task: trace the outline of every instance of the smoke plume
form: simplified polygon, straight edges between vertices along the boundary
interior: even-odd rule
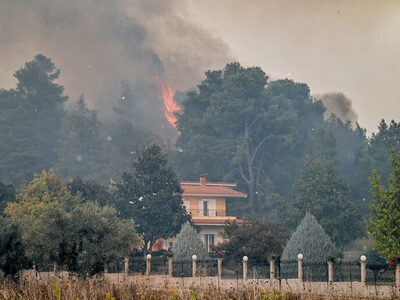
[[[121,82],[132,82],[132,88],[143,83],[148,91],[143,92],[143,87],[132,90],[138,101],[147,102],[146,106],[152,106],[156,118],[162,117],[157,106],[162,107],[157,90],[156,77],[160,76],[174,89],[184,90],[199,82],[205,70],[212,68],[220,68],[231,58],[228,47],[221,41],[199,26],[190,23],[180,16],[185,13],[185,8],[178,1],[170,0],[157,1],[153,0],[72,0],[68,1],[40,0],[22,0],[14,1],[0,0],[0,60],[0,88],[11,88],[16,84],[11,74],[38,53],[50,57],[61,70],[60,82],[66,89],[66,94],[75,100],[82,92],[90,106],[98,109],[102,118],[114,116],[111,108],[121,96]]]
[[[327,109],[324,116],[328,119],[332,112],[343,121],[350,121],[355,124],[358,120],[358,116],[352,106],[352,101],[347,96],[339,92],[334,93],[328,93],[321,95],[315,97],[321,99],[323,103]]]

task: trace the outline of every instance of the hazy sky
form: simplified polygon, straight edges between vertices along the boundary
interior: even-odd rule
[[[353,107],[358,115],[359,123],[370,131],[376,131],[376,127],[381,118],[400,120],[400,1],[356,1],[352,0],[338,1],[269,1],[255,0],[247,1],[235,0],[203,1],[189,0],[189,12],[193,19],[205,26],[229,45],[234,56],[247,65],[260,65],[271,77],[281,78],[286,77],[309,84],[313,93],[342,92],[353,101]]]
[[[10,88],[14,83],[12,73],[37,53],[47,55],[53,59],[62,72],[61,82],[65,85],[67,94],[74,98],[84,93],[89,103],[97,108],[119,94],[118,85],[121,80],[148,80],[161,73],[174,88],[183,89],[198,83],[203,72],[209,68],[218,68],[234,58],[246,66],[260,66],[272,78],[288,78],[307,83],[313,94],[342,93],[351,100],[360,124],[371,133],[382,118],[400,120],[400,33],[400,1],[360,1],[348,0],[344,1],[220,0],[107,0],[72,0],[68,1],[36,0],[0,0],[0,87]]]

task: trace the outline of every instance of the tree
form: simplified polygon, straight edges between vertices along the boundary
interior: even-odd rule
[[[17,197],[15,202],[9,202],[5,211],[7,215],[16,220],[22,221],[22,223],[27,222],[26,226],[29,226],[29,222],[40,214],[41,210],[54,203],[57,203],[66,210],[70,210],[80,202],[80,198],[72,196],[64,182],[50,169],[47,173],[44,169],[41,174],[36,174],[32,181],[28,185],[23,187]]]
[[[194,227],[187,221],[182,227],[180,231],[176,236],[176,240],[173,245],[172,250],[174,257],[174,261],[188,261],[192,260],[192,255],[196,255],[198,260],[204,260],[209,257],[204,245],[198,233]]]
[[[20,228],[17,224],[13,223],[9,218],[4,218],[0,216],[0,229],[1,227],[0,236],[0,269],[4,272],[6,276],[11,276],[13,279],[18,272],[28,265],[28,261],[25,255],[25,249],[24,245],[22,241],[22,236]]]
[[[0,130],[4,139],[7,135],[7,143],[0,143],[0,179],[6,182],[21,183],[22,179],[31,180],[35,172],[50,168],[57,160],[58,136],[64,112],[64,104],[67,99],[63,94],[64,87],[54,82],[59,77],[60,71],[56,69],[54,63],[48,58],[40,54],[35,56],[32,61],[25,63],[25,66],[14,73],[17,83],[16,89],[0,92]]]
[[[308,212],[315,216],[327,233],[338,246],[342,247],[357,237],[361,234],[361,225],[355,204],[347,199],[348,186],[344,179],[340,176],[332,164],[327,163],[317,159],[311,159],[305,163],[304,169],[300,177],[296,182],[293,188],[294,202],[294,206],[302,213]]]
[[[204,173],[211,180],[237,180],[239,187],[248,193],[248,214],[256,214],[261,218],[265,218],[270,193],[288,194],[293,181],[301,166],[298,157],[302,156],[308,136],[312,130],[322,124],[325,109],[321,101],[316,101],[310,95],[310,91],[308,85],[287,80],[268,81],[268,76],[258,67],[243,68],[239,63],[229,63],[223,70],[207,71],[205,79],[199,85],[197,90],[189,92],[183,103],[183,111],[178,116],[178,129],[181,134],[176,143],[180,149],[173,156],[180,173],[186,179],[193,179]]]
[[[140,245],[140,240],[134,229],[134,224],[132,220],[119,220],[115,209],[108,207],[101,208],[94,203],[88,202],[77,206],[70,212],[65,211],[58,205],[52,205],[43,210],[42,214],[33,220],[30,228],[25,230],[25,239],[29,241],[28,255],[33,261],[49,264],[54,262],[65,267],[67,271],[91,276],[95,274],[103,272],[106,266],[116,263],[124,257],[129,255],[133,247]]]
[[[9,204],[6,210],[16,224],[20,225],[26,256],[37,264],[50,264],[54,262],[65,267],[67,271],[87,275],[92,275],[103,271],[105,266],[114,262],[129,254],[132,247],[140,245],[140,239],[135,230],[135,226],[132,219],[124,220],[119,219],[115,208],[101,207],[91,201],[84,203],[79,192],[75,196],[71,194],[64,182],[52,172],[43,171],[41,175],[34,178],[32,182],[23,189],[16,202]]]
[[[374,198],[374,199],[370,206],[370,218],[367,224],[369,234],[374,242],[374,246],[378,253],[387,260],[392,257],[400,257],[400,230],[399,226],[400,222],[400,157],[392,150],[390,163],[393,173],[389,175],[388,188],[380,184],[382,183],[376,171],[373,171],[371,182],[371,192]]]
[[[41,171],[41,154],[38,148],[32,146],[35,142],[35,136],[32,131],[32,125],[30,121],[32,117],[32,112],[29,108],[29,104],[27,99],[19,96],[15,90],[9,91],[0,90],[0,135],[1,139],[0,148],[0,180],[6,183],[20,184],[24,179],[29,180],[32,178],[34,171]]]
[[[58,160],[54,167],[55,171],[65,178],[69,178],[78,175],[85,177],[97,179],[101,178],[104,169],[103,144],[99,136],[100,126],[100,122],[97,118],[97,111],[89,110],[82,95],[77,102],[73,106],[71,110],[67,112],[62,121],[59,137]]]
[[[226,64],[225,70],[211,71],[206,72],[206,78],[199,86],[199,93],[191,92],[183,102],[184,112],[178,116],[178,128],[181,133],[176,144],[183,149],[181,154],[177,154],[178,158],[185,163],[190,164],[187,168],[190,173],[183,173],[193,177],[205,173],[209,179],[220,180],[229,175],[240,179],[248,191],[248,198],[250,213],[254,214],[258,207],[256,196],[268,176],[265,166],[268,160],[265,154],[266,147],[274,151],[290,146],[291,142],[289,135],[294,129],[292,121],[295,117],[287,100],[267,96],[266,87],[268,78],[259,67],[244,68],[238,63]]]
[[[247,256],[251,258],[251,260],[261,263],[266,262],[268,258],[282,253],[283,247],[288,237],[286,229],[277,224],[254,219],[248,219],[243,222],[243,224],[239,224],[235,221],[226,223],[224,228],[223,237],[223,242],[219,245],[215,247],[215,251],[223,253],[225,259],[235,261],[241,261],[243,256]]]
[[[179,181],[176,174],[172,168],[168,165],[167,156],[158,144],[152,144],[141,152],[137,154],[137,158],[133,163],[133,172],[123,174],[121,183],[117,183],[115,194],[116,206],[121,217],[128,218],[134,217],[137,225],[137,230],[144,242],[144,252],[151,251],[153,244],[160,238],[168,238],[177,234],[182,226],[190,217],[187,213],[183,205],[182,196],[182,192]]]
[[[391,173],[391,160],[390,153],[393,148],[396,154],[400,154],[400,123],[398,123],[393,120],[388,125],[385,120],[382,120],[378,126],[378,133],[372,133],[365,150],[359,153],[356,162],[356,169],[353,177],[351,194],[354,199],[358,200],[361,211],[366,218],[369,214],[369,208],[368,206],[373,196],[370,192],[370,181],[368,180],[374,168],[380,176],[385,186],[389,181],[389,176]]]
[[[303,254],[305,262],[326,262],[328,258],[337,256],[338,252],[334,244],[324,230],[315,217],[311,213],[306,213],[306,215],[290,238],[285,247],[282,254],[282,260],[296,260],[299,253]]]

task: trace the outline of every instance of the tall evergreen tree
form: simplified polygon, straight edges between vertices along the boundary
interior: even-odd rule
[[[58,137],[62,119],[64,115],[64,104],[67,99],[63,94],[64,87],[54,82],[59,76],[60,72],[49,58],[39,54],[31,61],[26,63],[24,67],[15,72],[14,76],[17,80],[17,86],[15,90],[4,91],[0,92],[0,132],[3,137],[8,136],[7,143],[3,143],[0,147],[0,179],[6,182],[20,183],[24,179],[30,180],[36,172],[50,168],[57,161]]]

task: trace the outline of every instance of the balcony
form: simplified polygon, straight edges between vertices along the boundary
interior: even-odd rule
[[[191,215],[195,217],[198,216],[207,216],[211,217],[226,216],[226,210],[220,209],[186,209]]]

